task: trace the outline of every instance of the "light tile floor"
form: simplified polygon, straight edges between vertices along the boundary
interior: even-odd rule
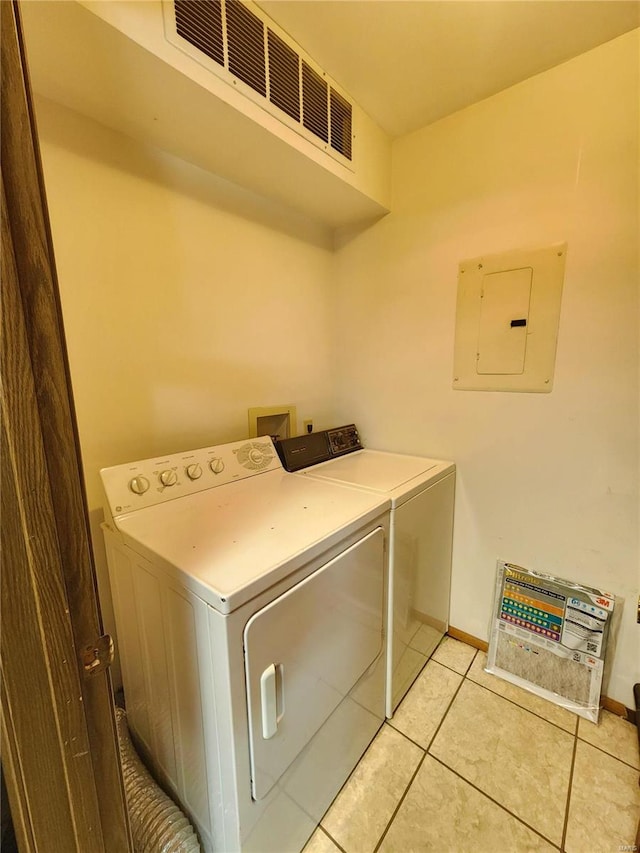
[[[614,853],[633,849],[640,812],[638,731],[631,723],[603,710],[598,726],[483,671],[487,656],[467,645],[446,636],[394,715],[381,729],[306,846],[304,853],[408,853],[431,850],[435,853],[561,851],[569,853]]]

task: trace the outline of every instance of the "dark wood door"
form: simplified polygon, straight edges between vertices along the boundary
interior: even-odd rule
[[[3,0],[1,8],[2,333],[1,452],[2,478],[2,571],[0,577],[2,631],[0,636],[2,717],[2,762],[20,851],[70,851],[132,851],[117,744],[113,700],[108,670],[88,676],[82,654],[102,633],[92,553],[89,542],[86,505],[45,194],[17,4]]]

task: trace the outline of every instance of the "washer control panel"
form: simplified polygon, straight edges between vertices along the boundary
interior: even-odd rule
[[[102,469],[100,473],[109,509],[114,517],[175,498],[191,494],[282,467],[270,437],[253,439],[180,453]]]
[[[332,456],[336,456],[362,449],[362,446],[356,426],[352,424],[345,426],[327,430],[327,436],[330,452]]]

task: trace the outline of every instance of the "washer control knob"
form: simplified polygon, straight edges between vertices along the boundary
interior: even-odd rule
[[[175,470],[171,469],[167,469],[160,472],[159,479],[162,486],[167,487],[174,486],[177,482],[177,474]]]
[[[140,475],[131,479],[129,483],[129,488],[134,494],[141,495],[145,493],[149,489],[150,483],[146,477]]]
[[[223,471],[225,467],[224,462],[221,458],[217,457],[210,460],[209,465],[211,470],[215,475],[219,474]]]
[[[187,475],[189,479],[193,481],[199,479],[202,475],[202,469],[199,463],[192,463],[187,466],[185,470]]]

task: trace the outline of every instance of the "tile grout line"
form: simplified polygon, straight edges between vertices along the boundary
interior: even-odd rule
[[[319,830],[326,835],[329,839],[341,853],[346,853],[345,849],[341,846],[331,834],[320,824],[319,824],[315,831]]]
[[[616,760],[635,771],[640,772],[640,767],[634,765],[601,747],[581,737],[577,733],[576,739],[583,743]]]
[[[391,727],[409,741],[419,747],[423,753],[422,757],[416,769],[408,783],[401,797],[388,822],[375,847],[373,853],[377,853],[407,795],[416,776],[423,764],[428,753],[428,749],[436,736],[454,701],[465,679],[462,674],[460,683],[448,704],[446,709],[434,733],[429,742],[429,746],[426,749],[418,744],[402,732],[394,727]],[[475,657],[475,653],[469,665],[470,666]],[[456,673],[458,676],[462,673]]]
[[[576,724],[576,726],[570,771],[568,788],[567,792],[563,830],[561,844],[561,851],[565,851],[565,844],[568,827],[571,798],[574,772],[578,741],[579,741],[578,734],[579,720]]]
[[[390,828],[397,814],[409,791],[413,782],[422,766],[427,754],[421,747],[423,754],[416,768],[403,793],[386,826],[374,848],[373,853],[377,853],[378,850]]]
[[[349,774],[347,778],[325,810],[323,815],[317,823],[316,829],[321,828],[328,836],[329,834],[322,822],[332,808],[334,804],[356,772],[359,765],[388,721],[384,719],[381,725],[369,742],[365,750],[358,761]],[[310,813],[309,816],[312,820],[316,820]],[[333,838],[329,836],[333,842],[337,844]],[[307,813],[306,810],[302,809]]]
[[[529,824],[508,808],[502,803],[495,799],[485,791],[480,788],[442,760],[428,751],[427,755],[466,784],[475,790],[482,796],[494,804],[511,817],[548,843],[552,845],[557,850],[561,850],[560,846],[552,841],[533,826]]]
[[[461,680],[444,713],[437,727],[426,748],[426,752],[428,753],[444,722],[460,690],[466,679],[466,675],[458,672],[457,675],[461,676]],[[475,654],[471,660],[467,672],[475,658]]]
[[[441,663],[440,665],[459,676],[462,679],[448,705],[439,724],[429,742],[429,745],[426,747],[414,740],[404,732],[393,724],[393,717],[384,722],[410,742],[426,753],[427,752],[433,740],[437,734],[456,696],[466,677],[465,675]],[[475,658],[474,654],[467,669],[468,670]]]
[[[421,750],[423,755],[401,798],[399,803],[376,846],[376,850],[384,838],[401,802],[403,801],[419,768],[422,764],[426,753],[426,749],[392,724],[392,720],[384,719],[381,725],[358,762],[332,801],[326,809],[324,814],[318,823],[316,829],[321,829],[342,852],[346,853],[344,850],[329,833],[322,822],[354,774],[360,762],[364,757],[370,748],[376,738],[384,728],[386,724],[397,733]],[[424,670],[425,666],[433,659],[431,655],[427,660],[424,667],[423,667],[407,690],[405,694],[409,692]],[[440,723],[441,724],[449,709],[453,700],[457,694],[457,689],[456,693],[450,702]],[[458,688],[459,689],[466,676],[462,675],[462,680]],[[475,658],[474,654],[469,665],[468,669]],[[458,675],[462,674],[450,669]],[[439,648],[440,642],[436,648]]]
[[[563,849],[508,809],[505,805],[499,802],[478,787],[449,766],[430,751],[432,745],[450,709],[452,704],[465,681],[468,680],[473,684],[479,687],[485,687],[468,676],[470,670],[473,663],[477,656],[477,650],[467,669],[467,674],[464,675],[461,682],[428,746],[426,753],[428,755],[467,784],[476,790],[520,823],[525,826],[556,849],[562,850]],[[578,721],[576,720],[573,737],[577,740]],[[546,722],[551,722],[543,718],[533,712],[528,712]],[[509,700],[508,701],[524,710],[529,710]],[[558,726],[555,727],[570,735],[570,733]],[[493,693],[489,688],[483,688],[485,689]],[[564,843],[564,835],[562,840]]]
[[[467,675],[463,676],[462,680],[427,748],[426,754],[428,755],[467,784],[476,790],[521,824],[529,829],[556,849],[560,850],[564,849],[559,846],[523,820],[517,815],[512,812],[503,804],[496,800],[445,763],[430,751],[432,745],[450,709],[452,704],[465,681],[468,680],[476,686],[482,687],[500,698],[505,698],[485,687],[472,679]],[[578,719],[576,719],[573,735],[560,727],[541,717],[533,712],[528,712],[544,721],[549,723],[572,737],[577,741]],[[477,651],[471,660],[466,672],[469,672],[474,661],[477,656]],[[511,700],[507,700],[517,707],[527,711],[528,709],[524,708]],[[561,841],[564,842],[564,834]]]
[[[450,701],[426,749],[403,732],[395,727],[389,719],[386,723],[410,742],[425,752],[423,757],[402,796],[374,851],[376,853],[389,830],[402,803],[406,797],[416,775],[427,755],[435,760],[442,766],[478,792],[482,796],[492,802],[502,810],[557,850],[563,849],[521,818],[449,766],[430,751],[432,745],[462,686],[467,679],[476,686],[481,687],[500,698],[505,698],[470,678],[468,674],[477,655],[477,650],[469,663],[465,675],[438,661],[435,661],[450,671],[462,676],[461,681]],[[529,713],[550,724],[577,740],[578,721],[577,717],[573,735],[565,729],[531,711]],[[529,710],[508,699],[506,700],[522,710]],[[562,840],[564,843],[564,834]]]
[[[393,720],[387,719],[385,724],[392,728],[395,732],[399,734],[405,739],[418,748],[423,752],[427,752],[426,751],[425,747],[410,737],[404,732],[395,726],[393,724]]]
[[[631,769],[637,771],[637,767],[602,747],[580,737],[580,717],[576,714],[573,732],[520,704],[515,700],[504,696],[474,679],[470,672],[478,653],[476,649],[464,673],[430,656],[427,662],[432,661],[460,677],[461,679],[442,716],[426,748],[395,726],[393,718],[384,720],[380,730],[386,725],[418,749],[422,754],[415,769],[376,844],[371,853],[377,853],[389,832],[427,756],[431,757],[440,765],[495,805],[506,814],[557,850],[564,853],[568,829],[577,750],[579,741]],[[485,690],[564,732],[574,739],[573,745],[561,840],[559,844],[552,841],[509,809],[448,765],[430,751],[466,679]],[[348,853],[320,822],[317,827],[341,853]],[[410,690],[418,679],[420,672],[408,690]]]
[[[640,770],[640,767],[635,765],[602,747],[595,744],[579,735],[579,722],[581,717],[575,713],[576,721],[576,725],[573,733],[557,723],[526,707],[483,684],[477,681],[467,674],[464,678],[468,678],[473,684],[486,690],[535,716],[540,719],[554,726],[558,729],[588,745],[617,760],[634,770]],[[456,672],[454,669],[450,671]],[[561,708],[563,706],[556,706]]]
[[[428,660],[433,661],[453,672],[465,678],[467,677],[470,668],[472,664],[475,659],[477,653],[477,649],[475,654],[474,654],[464,673],[457,670],[454,667],[440,661],[433,657]]]
[[[577,714],[573,733],[531,710],[477,682],[468,675],[477,656],[477,649],[464,674],[441,662],[432,657],[434,661],[462,678],[426,749],[393,725],[391,721],[387,720],[387,724],[413,744],[426,752],[402,796],[374,851],[376,852],[387,834],[399,809],[406,797],[416,775],[427,755],[437,761],[439,764],[476,790],[481,796],[485,797],[514,819],[562,853],[564,846],[568,822],[568,814],[573,775],[573,771],[578,738],[579,720]],[[574,739],[572,758],[570,770],[566,809],[560,846],[552,841],[517,815],[460,774],[432,753],[430,751],[439,731],[443,724],[455,699],[466,680],[478,687],[482,688],[537,718],[563,732]],[[599,750],[608,755],[605,750]]]
[[[470,682],[479,687],[493,694],[515,706],[548,723],[563,732],[572,737],[575,737],[575,733],[573,733],[569,730],[546,718],[513,700],[501,694],[489,687],[469,677]]]

